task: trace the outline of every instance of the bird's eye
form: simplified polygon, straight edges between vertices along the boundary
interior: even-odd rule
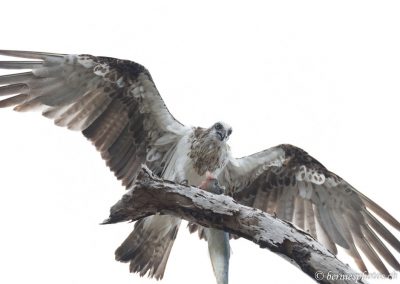
[[[230,136],[232,132],[232,128],[231,127],[228,131],[228,136]]]
[[[215,126],[216,131],[217,130],[221,130],[223,127],[221,123],[216,123]]]

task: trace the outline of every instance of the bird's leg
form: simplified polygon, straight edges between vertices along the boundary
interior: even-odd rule
[[[215,194],[223,194],[225,190],[225,188],[220,186],[217,179],[208,171],[206,173],[206,179],[201,183],[199,187],[204,190]]]

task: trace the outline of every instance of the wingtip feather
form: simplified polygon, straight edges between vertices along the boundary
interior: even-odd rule
[[[17,105],[18,104],[25,102],[29,95],[25,94],[21,94],[2,100],[0,100],[0,108],[4,108]]]
[[[48,57],[61,57],[65,56],[65,54],[61,54],[42,52],[25,51],[13,50],[0,50],[0,55],[16,57],[34,59],[45,59]]]
[[[384,220],[396,229],[400,231],[400,222],[396,220],[393,216],[384,209],[377,204],[366,196],[361,193],[359,193],[360,196],[362,200],[366,206],[368,208],[375,213]]]

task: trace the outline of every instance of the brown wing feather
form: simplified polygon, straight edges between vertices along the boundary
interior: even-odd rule
[[[146,163],[155,173],[161,175],[173,149],[186,128],[172,117],[159,94],[148,71],[142,66],[133,62],[105,57],[96,57],[89,55],[68,55],[34,52],[0,50],[0,55],[34,59],[38,61],[0,61],[0,69],[32,69],[29,72],[0,76],[0,107],[12,107],[18,111],[27,111],[40,108],[44,116],[53,119],[56,125],[66,127],[73,130],[81,130],[84,136],[92,142],[115,175],[128,189],[134,181],[142,163]],[[151,219],[144,219],[137,222],[134,230],[116,252],[116,258],[121,261],[130,262],[130,269],[143,275],[148,272],[150,277],[161,279],[180,223],[180,219],[162,216],[158,216]]]
[[[0,76],[0,98],[0,107],[7,107],[14,106],[15,110],[26,111],[38,108],[42,109],[43,115],[54,120],[56,125],[67,127],[74,130],[82,130],[83,134],[94,144],[118,179],[121,179],[124,185],[129,187],[132,183],[141,164],[146,162],[146,155],[153,143],[160,137],[169,132],[166,127],[173,125],[179,128],[181,124],[174,119],[167,109],[156,89],[149,72],[141,65],[130,61],[104,57],[97,57],[89,55],[68,55],[36,52],[0,50],[0,55],[37,59],[41,59],[36,61],[0,61],[0,69],[31,69],[32,71],[22,73]],[[147,165],[157,172],[161,172],[161,161],[153,161]]]
[[[358,251],[360,249],[380,273],[388,275],[388,270],[382,260],[383,259],[396,270],[400,270],[399,263],[380,238],[384,239],[395,249],[400,252],[400,241],[368,211],[371,210],[396,229],[400,231],[400,224],[395,218],[374,202],[360,193],[344,180],[335,174],[329,171],[319,162],[299,148],[289,145],[281,145],[250,156],[235,160],[228,164],[225,171],[219,177],[220,183],[226,187],[228,192],[239,202],[271,213],[275,213],[278,217],[294,223],[318,239],[333,253],[337,253],[336,245],[345,248],[353,258],[361,271],[368,271]]]

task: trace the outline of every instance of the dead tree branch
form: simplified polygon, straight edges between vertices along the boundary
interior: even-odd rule
[[[257,209],[241,205],[231,198],[224,195],[216,195],[197,188],[178,184],[160,179],[152,174],[150,170],[144,167],[143,168],[134,187],[127,193],[110,209],[110,217],[102,223],[109,224],[125,221],[134,221],[147,216],[157,214],[166,214],[176,216],[189,221],[197,223],[203,226],[220,229],[247,239],[282,256],[319,283],[365,283],[354,270],[340,261],[324,247],[309,235],[291,224],[278,219]]]

